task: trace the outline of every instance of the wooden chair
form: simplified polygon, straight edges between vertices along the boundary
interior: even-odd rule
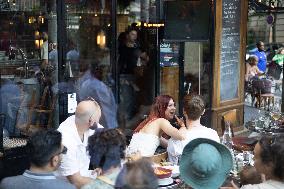
[[[270,92],[265,93],[261,91],[261,89],[259,87],[252,85],[253,92],[256,99],[256,106],[257,108],[261,108],[263,103],[264,110],[265,109],[269,110],[270,108],[270,104],[272,103],[274,107],[274,94]]]
[[[28,116],[28,120],[26,128],[24,132],[24,134],[29,135],[32,133],[32,130],[36,130],[47,129],[52,128],[52,125],[53,115],[56,103],[57,97],[57,95],[53,95],[52,99],[51,100],[47,106],[45,104],[51,91],[50,91],[48,86],[46,87],[45,88],[43,94],[38,105],[36,105],[36,100],[35,93],[33,93],[31,101],[31,104]],[[47,115],[47,124],[45,125],[40,123],[43,121],[41,119],[41,115]]]
[[[270,93],[266,94],[262,94],[260,92],[257,96],[257,107],[260,108],[263,102],[263,106],[265,110],[266,108],[269,112],[270,108],[270,106],[271,102],[274,108],[274,94]]]

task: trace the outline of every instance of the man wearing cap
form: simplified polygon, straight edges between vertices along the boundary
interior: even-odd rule
[[[199,138],[193,140],[186,145],[183,151],[180,161],[180,172],[181,178],[185,183],[189,185],[195,189],[217,189],[223,184],[227,177],[233,165],[232,155],[227,147],[213,140],[203,138]]]
[[[96,178],[97,174],[93,170],[89,170],[90,158],[86,148],[88,144],[88,137],[94,134],[94,130],[90,129],[95,123],[99,128],[103,128],[99,123],[101,115],[101,111],[100,107],[97,102],[92,99],[89,100],[85,100],[79,103],[77,107],[74,115],[69,117],[63,122],[59,125],[58,131],[62,133],[63,141],[63,145],[67,147],[68,151],[62,158],[62,163],[58,170],[58,175],[65,177],[73,184],[78,188],[84,185],[89,183]]]

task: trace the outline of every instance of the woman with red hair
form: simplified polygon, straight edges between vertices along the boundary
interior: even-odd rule
[[[185,136],[185,132],[186,130],[185,125],[182,120],[178,118],[175,114],[176,109],[175,104],[172,97],[168,95],[161,95],[156,97],[152,106],[149,116],[143,121],[142,121],[134,131],[135,132],[131,139],[130,144],[127,150],[127,154],[131,154],[133,153],[140,152],[142,156],[148,157],[154,155],[156,149],[160,144],[160,138],[163,133],[175,139],[179,140],[183,140]],[[172,126],[168,120],[172,119],[175,117],[180,127],[179,130]]]

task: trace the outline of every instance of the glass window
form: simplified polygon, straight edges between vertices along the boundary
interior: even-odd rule
[[[156,11],[155,1],[146,0],[128,1],[120,0],[122,1],[118,1],[117,14],[118,56],[118,61],[117,61],[119,77],[119,122],[121,127],[132,128],[130,129],[136,128],[140,122],[149,112],[150,106],[154,98],[155,92],[155,73],[157,61],[157,35],[158,31],[157,27],[153,27],[153,23],[155,23],[155,9]]]
[[[5,133],[10,136],[19,135],[20,132],[25,133],[32,130],[36,130],[41,127],[45,128],[52,127],[55,122],[52,113],[55,109],[56,94],[54,96],[51,86],[57,82],[57,56],[55,52],[57,51],[57,25],[56,0],[45,1],[41,0],[29,0],[19,1],[8,1],[4,7],[1,3],[0,18],[0,57],[1,87],[0,91],[1,97],[1,116],[3,116]],[[41,112],[44,108],[48,112]]]
[[[111,1],[83,1],[77,2],[66,0],[65,3],[66,17],[65,21],[66,27],[66,38],[64,50],[63,75],[63,79],[60,83],[59,87],[62,98],[61,99],[63,104],[66,99],[68,94],[76,93],[77,103],[91,96],[94,99],[100,104],[102,111],[102,116],[100,122],[105,128],[113,128],[118,126],[117,121],[117,105],[114,97],[115,87],[115,81],[113,75],[114,68],[111,62],[112,36]],[[60,116],[62,122],[67,116],[65,107],[65,111],[62,111],[63,116]],[[73,113],[74,109],[67,108],[67,113]],[[66,101],[70,104],[70,98]],[[63,88],[67,85],[70,88]]]

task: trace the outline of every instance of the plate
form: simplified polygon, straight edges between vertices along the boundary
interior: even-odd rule
[[[173,170],[172,171],[172,177],[174,178],[179,176],[180,175],[179,166],[178,165],[174,165],[172,166],[162,166],[165,168]]]
[[[158,178],[158,182],[159,186],[164,186],[169,185],[173,183],[173,180],[170,176],[169,178],[159,179]]]

